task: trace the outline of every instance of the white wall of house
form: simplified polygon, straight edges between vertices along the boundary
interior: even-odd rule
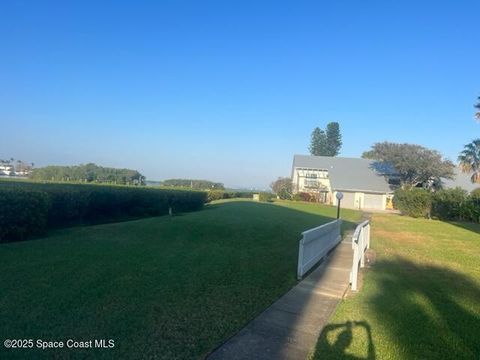
[[[379,193],[371,193],[342,190],[344,196],[341,202],[341,206],[345,208],[356,209],[365,209],[386,210],[387,196],[388,195]],[[337,191],[334,191],[332,197],[333,201],[333,205],[337,206],[338,201],[336,197]]]
[[[293,193],[304,192],[317,195],[321,194],[323,196],[319,196],[319,199],[325,199],[329,203],[331,203],[331,193],[332,195],[330,180],[328,176],[328,171],[321,169],[299,168],[295,168],[292,175]]]

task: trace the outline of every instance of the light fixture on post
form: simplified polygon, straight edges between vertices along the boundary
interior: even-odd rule
[[[338,192],[336,193],[337,205],[337,219],[341,218],[340,217],[340,207],[341,201],[343,197],[343,193],[342,192]]]

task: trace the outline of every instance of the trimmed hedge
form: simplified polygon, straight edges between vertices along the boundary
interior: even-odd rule
[[[464,190],[460,188],[456,188],[454,189],[447,189],[438,191],[432,194],[432,216],[441,220],[461,219],[462,208],[469,194]]]
[[[430,217],[431,207],[432,201],[431,194],[426,190],[419,188],[412,188],[414,189],[406,190],[400,189],[396,190],[394,195],[393,202],[395,208],[399,209],[402,213],[415,218],[420,217]]]
[[[0,215],[0,228],[12,228],[12,223],[18,231],[1,232],[0,241],[14,241],[45,232],[45,223],[48,228],[55,228],[79,224],[89,224],[168,214],[170,206],[174,213],[193,211],[201,209],[206,201],[207,193],[197,191],[174,190],[98,185],[64,184],[47,184],[27,182],[0,182],[0,198],[4,199]],[[22,206],[28,208],[29,216],[20,217],[17,222],[12,222],[12,217],[16,216],[15,211]],[[29,201],[31,195],[34,200],[41,196],[48,204],[48,212],[40,201]],[[31,222],[27,217],[33,218]]]
[[[0,192],[0,242],[9,241],[16,241],[23,240],[29,237],[44,234],[46,230],[47,224],[48,213],[50,206],[49,196],[45,192],[17,189],[2,189]]]
[[[414,217],[420,217],[435,218],[441,220],[459,220],[480,223],[480,198],[474,193],[468,196],[467,192],[460,188],[439,190],[439,191],[432,193],[420,188],[413,188],[415,189],[405,190],[400,189],[395,192],[394,201],[394,206],[404,214]]]
[[[260,192],[259,195],[259,201],[264,202],[273,202],[276,197],[273,193],[265,192]]]

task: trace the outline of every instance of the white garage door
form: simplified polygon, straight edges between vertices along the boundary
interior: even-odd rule
[[[367,209],[384,209],[385,207],[382,194],[373,194],[365,193],[364,196],[364,205],[363,207]]]
[[[351,192],[343,192],[343,197],[341,201],[341,206],[347,208],[356,208],[355,203],[355,193]]]

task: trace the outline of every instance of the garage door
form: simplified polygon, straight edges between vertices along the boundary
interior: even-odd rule
[[[369,209],[384,209],[385,204],[384,206],[383,195],[381,194],[373,194],[365,193],[364,196],[364,208]]]
[[[351,192],[343,192],[343,198],[341,201],[341,206],[347,208],[356,208],[355,203],[355,193]]]

